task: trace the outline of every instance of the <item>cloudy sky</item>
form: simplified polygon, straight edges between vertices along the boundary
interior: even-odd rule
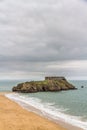
[[[0,79],[24,79],[33,78],[33,79],[51,75],[56,76],[64,76],[71,79],[80,78],[80,79],[85,78],[87,79],[87,1],[85,0],[0,0]]]

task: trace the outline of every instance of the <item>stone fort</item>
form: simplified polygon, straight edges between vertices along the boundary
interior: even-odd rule
[[[50,77],[45,77],[45,80],[66,80],[65,77],[61,77],[53,76],[54,77],[48,76]]]

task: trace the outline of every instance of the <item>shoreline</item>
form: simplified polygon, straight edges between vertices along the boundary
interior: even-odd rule
[[[67,130],[61,126],[54,123],[53,122],[41,117],[36,114],[35,114],[32,112],[27,111],[27,110],[22,108],[21,106],[9,99],[5,97],[3,93],[1,93],[0,96],[0,129],[3,130]]]
[[[32,118],[33,121],[33,116],[37,117],[36,118],[36,120],[34,123],[35,124],[36,121],[36,127],[36,128],[32,129],[34,128],[31,129],[34,130],[52,130],[50,129],[59,130],[72,130],[70,129],[75,130],[82,130],[82,129],[75,127],[67,123],[62,122],[64,121],[58,120],[59,121],[55,120],[54,120],[45,116],[39,115],[40,114],[33,112],[37,110],[33,107],[31,106],[27,106],[30,108],[27,109],[23,108],[20,104],[19,106],[19,103],[17,103],[9,99],[4,95],[12,92],[7,92],[9,93],[5,92],[7,93],[0,93],[0,101],[2,97],[2,99],[6,101],[3,102],[6,102],[5,105],[8,101],[9,103],[9,104],[12,108],[13,111],[13,106],[15,106],[14,110],[15,110],[17,114],[18,114],[18,113],[17,109],[21,109],[19,110],[19,114],[21,110],[22,111],[24,112],[22,113],[23,115],[20,116],[23,116],[24,114],[25,113],[27,113],[27,115],[25,114],[25,115],[27,118]],[[44,129],[43,128],[42,126],[40,129],[37,129],[37,126],[38,120],[40,120],[39,125],[43,125],[42,124],[44,125]],[[28,124],[27,124],[24,129],[25,130],[31,130],[30,128],[27,127],[29,127]],[[44,124],[43,119],[46,123],[46,127]],[[29,125],[32,125],[32,128],[33,126],[33,122]],[[19,130],[18,128],[14,128],[16,129],[15,130]],[[23,120],[25,120],[24,117],[23,118]],[[20,128],[20,130],[22,130],[22,128]],[[32,117],[29,116],[30,114],[31,116]],[[25,122],[24,126],[26,124]],[[14,130],[15,129],[11,129],[12,130]],[[18,119],[19,121],[19,116]],[[6,129],[1,129],[4,130]],[[32,113],[31,111],[32,109]],[[27,119],[29,120],[31,119]],[[49,129],[48,127],[49,125]],[[10,130],[9,128],[8,130]],[[1,103],[1,100],[0,102]],[[1,104],[0,105],[1,107]],[[30,109],[30,112],[29,110]],[[10,120],[10,117],[9,118]],[[11,118],[12,120],[12,117]],[[51,128],[52,127],[54,128]]]

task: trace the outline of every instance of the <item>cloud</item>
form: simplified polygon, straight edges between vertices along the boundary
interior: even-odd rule
[[[81,75],[86,76],[86,72],[85,72],[83,67],[87,58],[87,5],[81,0],[41,0],[18,0],[20,1],[14,0],[7,0],[9,1],[4,0],[0,2],[0,70],[1,74],[5,75],[6,73],[19,75],[22,79],[24,74],[25,76],[24,77],[29,77],[27,76],[30,72],[32,76],[33,75],[56,75],[75,76]],[[77,66],[73,66],[78,62]],[[67,66],[66,68],[66,64],[67,62]],[[80,65],[79,67],[79,63],[81,63]]]

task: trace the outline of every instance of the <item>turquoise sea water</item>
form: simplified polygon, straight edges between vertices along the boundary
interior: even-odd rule
[[[10,91],[11,93],[13,86],[15,86],[19,83],[27,81],[25,80],[0,80],[0,91],[3,92],[9,92]]]
[[[12,94],[6,95],[13,100],[14,100],[19,103],[24,107],[27,107],[28,109],[28,105],[30,105],[34,107],[40,111],[43,113],[41,114],[47,115],[52,118],[57,120],[58,119],[63,120],[65,122],[71,123],[73,125],[78,126],[85,130],[87,130],[87,81],[83,80],[82,82],[81,80],[75,81],[71,80],[73,81],[68,81],[70,82],[78,88],[77,90],[73,90],[57,92],[40,92],[36,93],[22,94]],[[11,91],[12,87],[18,83],[18,81],[7,81],[5,82],[0,84],[0,91]],[[84,86],[84,88],[81,88],[81,86]]]

